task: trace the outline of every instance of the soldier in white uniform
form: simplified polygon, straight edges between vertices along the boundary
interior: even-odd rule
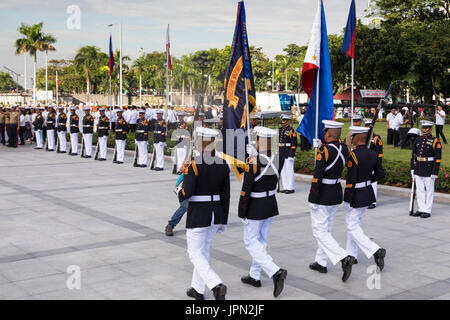
[[[81,153],[81,156],[85,158],[91,158],[92,156],[92,144],[94,125],[94,118],[90,113],[90,108],[87,106],[85,106],[84,109],[85,114],[82,121],[82,133],[83,143],[84,147]]]
[[[331,233],[335,216],[338,208],[343,200],[343,193],[341,183],[341,176],[346,164],[346,159],[349,154],[348,147],[340,141],[341,131],[343,123],[325,120],[323,122],[325,130],[324,143],[318,147],[316,158],[316,164],[308,200],[311,214],[311,220],[313,235],[317,241],[318,245],[314,263],[310,264],[310,269],[323,273],[327,273],[327,262],[328,258],[335,266],[340,261],[342,264],[343,273],[342,281],[347,281],[350,276],[355,259],[346,250],[341,247],[333,237]]]
[[[280,188],[282,193],[290,194],[295,192],[294,164],[295,155],[297,146],[297,135],[295,130],[290,126],[292,115],[290,114],[283,114],[281,118],[282,120],[282,126],[279,130],[279,145],[280,163],[281,171]]]
[[[189,128],[187,124],[184,120],[185,112],[178,112],[178,119],[177,130],[175,134],[178,139],[175,148],[175,153],[176,151],[175,158],[176,160],[174,173],[181,174],[180,169],[183,165],[186,160],[187,156],[188,148],[189,148],[190,140]]]
[[[166,122],[163,118],[163,109],[159,109],[157,112],[157,118],[155,122],[154,129],[154,157],[155,157],[154,161],[154,165],[151,169],[156,171],[160,171],[164,170],[164,159],[165,161],[164,153],[164,149],[166,142]]]

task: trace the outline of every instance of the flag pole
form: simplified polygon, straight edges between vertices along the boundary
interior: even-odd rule
[[[246,106],[246,116],[247,128],[248,142],[250,145],[250,128],[249,111],[248,93],[247,80],[247,79],[248,78],[244,77],[245,88]]]
[[[111,109],[112,107],[112,87],[111,78],[111,74],[110,72],[109,81],[109,103]]]
[[[316,112],[315,117],[316,115],[315,124],[315,139],[318,139],[319,121],[319,96],[320,76],[320,68],[318,68],[317,71],[316,93]],[[317,151],[317,146],[315,149],[315,157],[314,166],[316,165]]]
[[[354,110],[354,58],[352,58],[351,61],[351,126],[353,126]]]
[[[167,42],[166,44],[166,109],[165,107],[166,112],[167,112],[169,101],[169,71],[168,73],[169,67],[169,55],[167,51]],[[168,25],[167,32],[167,39],[169,36],[169,29],[170,25]]]
[[[58,71],[56,71],[56,81],[55,85],[56,97],[56,102],[57,106],[59,102],[58,90],[59,92],[58,88],[59,90],[58,77]]]

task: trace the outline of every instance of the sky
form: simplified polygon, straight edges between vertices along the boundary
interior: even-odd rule
[[[212,48],[221,48],[232,43],[238,0],[68,0],[1,0],[0,5],[0,70],[5,72],[4,65],[20,74],[24,74],[24,57],[15,55],[14,42],[20,35],[17,30],[21,22],[29,24],[44,22],[43,32],[56,36],[56,52],[49,52],[49,59],[72,59],[79,47],[86,45],[96,45],[104,52],[108,52],[109,34],[112,34],[114,51],[119,48],[119,26],[108,27],[108,24],[123,23],[123,52],[134,60],[140,55],[140,47],[146,52],[165,50],[166,28],[170,23],[171,47],[172,55],[179,57],[190,52]],[[306,45],[309,38],[315,13],[317,9],[318,0],[245,0],[249,44],[262,48],[269,58],[282,53],[282,49],[291,43]],[[337,34],[342,32],[346,23],[351,0],[323,0],[327,22],[328,34]],[[356,0],[357,17],[363,17],[369,0]],[[32,59],[27,56],[27,81],[31,84],[32,68]],[[38,68],[45,65],[45,53],[38,53]],[[23,84],[23,77],[18,80]]]

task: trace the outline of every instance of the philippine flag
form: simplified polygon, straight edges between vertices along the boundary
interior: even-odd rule
[[[356,28],[357,24],[355,6],[355,2],[356,1],[352,0],[350,8],[350,10],[347,22],[346,29],[342,46],[341,51],[349,56],[353,59],[354,59],[355,55],[355,50]]]
[[[314,21],[311,35],[307,51],[305,56],[302,73],[302,84],[310,99],[305,115],[297,130],[304,137],[312,144],[313,140],[316,136],[316,124],[318,129],[317,136],[319,139],[323,139],[323,127],[322,120],[331,120],[334,114],[333,93],[331,66],[329,52],[326,22],[322,0],[319,0],[319,6]]]
[[[169,25],[167,26],[166,41],[166,55],[168,67],[169,70],[171,70],[173,69],[171,61],[170,48],[170,40],[169,29]]]
[[[112,38],[110,34],[109,47],[109,74],[111,77],[114,67],[114,55],[112,45]]]

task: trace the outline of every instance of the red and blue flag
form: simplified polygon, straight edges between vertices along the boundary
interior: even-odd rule
[[[112,38],[110,34],[109,47],[109,75],[111,76],[113,71],[114,65],[114,56],[112,46]]]
[[[352,0],[351,4],[345,32],[344,38],[342,46],[341,51],[349,56],[353,59],[354,59],[355,55],[355,49],[356,29],[357,23],[355,5],[355,0]]]

